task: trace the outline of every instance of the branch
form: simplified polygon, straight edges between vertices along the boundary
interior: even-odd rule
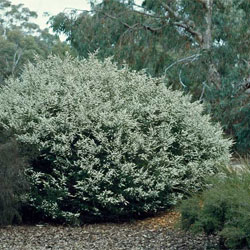
[[[198,59],[199,56],[201,56],[201,54],[194,54],[194,55],[184,58],[180,59],[168,66],[165,70],[165,75],[167,71],[176,64],[184,61],[188,61],[192,62]]]
[[[7,71],[8,69],[10,72],[10,65],[6,57],[5,59]]]
[[[192,35],[192,36],[197,37],[198,43],[201,44],[203,40],[202,34],[196,31],[192,28],[186,24],[184,23],[178,22],[174,22],[173,24],[179,27],[182,27],[183,28]]]
[[[250,61],[248,61],[244,59],[242,59],[247,65],[248,68],[250,68]]]
[[[122,21],[117,17],[111,15],[101,11],[95,10],[89,10],[91,11],[86,10],[71,8],[66,8],[62,11],[65,12],[67,10],[72,10],[84,12],[88,13],[99,12],[105,16],[111,19],[116,20],[122,24],[129,29],[133,29],[140,24],[137,23],[132,26]],[[146,30],[148,30],[154,33],[155,33],[161,30],[165,27],[165,25],[161,27],[155,28],[152,27],[148,25],[142,24],[140,25]],[[148,16],[154,18],[164,18],[166,17],[157,16],[135,10],[128,10],[130,11],[139,14]]]
[[[203,98],[205,92],[205,88],[206,86],[205,82],[202,83],[203,86],[201,94],[199,100],[201,102]]]
[[[181,78],[182,68],[179,73],[179,80],[182,86],[185,88],[187,87],[183,82]]]
[[[132,6],[134,6],[138,8],[145,9],[145,8],[135,3],[133,3]]]
[[[12,69],[11,71],[12,75],[13,75],[17,65],[18,65],[20,59],[22,55],[22,50],[17,48],[17,50],[15,52],[13,59]]]
[[[122,44],[121,41],[122,43],[122,38],[124,37],[126,33],[127,33],[132,29],[128,29],[124,31],[122,35],[121,33],[121,36],[119,38],[119,46],[123,45]],[[133,31],[136,27],[136,26],[140,25],[137,23],[133,25],[132,27]]]
[[[101,13],[107,17],[111,18],[109,19],[117,20],[126,27],[130,29],[133,29],[133,26],[131,26],[128,24],[122,21],[118,18],[110,15],[106,13]]]
[[[202,4],[205,9],[207,9],[207,2],[204,0],[195,0],[198,2]]]
[[[84,12],[88,13],[99,12],[103,14],[105,16],[111,19],[115,20],[119,22],[129,29],[133,29],[136,26],[138,26],[138,24],[131,26],[125,22],[121,21],[118,17],[113,16],[107,13],[97,10],[87,10],[72,8],[66,8],[62,11],[64,12],[68,10],[72,10]],[[180,23],[176,22],[172,23],[175,25],[183,28],[194,36],[198,38],[199,44],[202,40],[202,37],[200,33],[195,31],[192,27],[193,27],[193,22],[189,21],[185,21],[185,23]],[[157,19],[164,19],[167,17],[165,16],[158,16],[151,14],[143,12],[136,10],[128,10],[131,12]],[[148,25],[142,24],[140,25],[145,29],[155,33],[161,30],[165,27],[165,25],[161,27],[155,28],[152,27]],[[181,17],[175,12],[167,5],[165,4],[163,4],[164,6],[176,19],[181,20]],[[143,8],[143,7],[134,4],[134,6],[138,7]]]
[[[154,28],[147,25],[141,24],[143,28],[150,31],[154,33],[158,33],[157,32],[162,30],[166,25],[161,26],[163,27]]]
[[[191,21],[182,17],[176,12],[168,5],[164,3],[162,3],[162,5],[165,9],[165,10],[169,12],[169,14],[175,18],[175,19],[179,21],[180,22],[173,22],[174,25],[178,26],[183,28],[193,36],[195,36],[200,44],[202,43],[203,39],[203,37],[201,33],[195,30],[194,29],[195,26],[193,21]]]
[[[95,10],[87,10],[72,8],[64,8],[63,12],[65,12],[67,10],[72,10],[84,12],[89,13],[98,12],[102,14],[111,19],[116,20],[117,20],[126,27],[130,29],[133,27],[131,26],[126,23],[122,21],[118,18],[110,15],[101,11]]]
[[[132,29],[134,29],[137,25],[138,27],[139,23],[137,23],[132,26],[131,26],[128,24],[122,21],[118,18],[110,15],[106,13],[104,13],[102,14],[110,18],[111,19],[116,20],[118,21],[126,27],[131,30]],[[165,26],[160,27],[158,28],[154,28],[150,26],[143,24],[139,24],[145,29],[155,33],[163,29]]]
[[[158,16],[144,12],[143,12],[136,10],[129,10],[132,12],[142,15],[150,17],[157,19],[165,19],[165,17],[163,16]]]
[[[65,8],[64,8],[63,12],[66,12],[68,10],[72,10],[84,12],[91,13],[95,12],[91,10],[86,10],[82,9],[72,8],[67,7]]]
[[[241,89],[242,89],[247,93],[249,94],[250,92],[250,74],[248,77],[243,80],[243,82],[241,82],[239,86],[240,88]]]
[[[182,19],[178,14],[178,13],[173,10],[170,6],[164,3],[162,3],[162,5],[170,14],[171,15],[177,19],[179,20],[183,20]]]
[[[165,17],[161,16],[158,16],[137,10],[128,9],[128,11],[136,13],[142,15],[149,16],[149,17],[162,19]],[[82,9],[72,8],[66,7],[68,8],[64,8],[63,12],[66,12],[68,10],[74,10],[76,11],[90,13],[99,12],[103,13],[102,11],[98,10],[94,9],[96,10],[86,10]],[[143,9],[145,8],[139,6],[139,5],[134,4],[134,6],[139,7]]]
[[[119,46],[123,45],[122,44],[122,39],[125,35],[126,34],[130,31],[132,30],[136,30],[143,29],[148,30],[154,33],[156,33],[163,29],[166,26],[163,26],[159,28],[153,28],[149,26],[143,24],[137,23],[135,24],[128,29],[124,31],[122,35],[120,36],[119,41]],[[139,26],[141,27],[138,27]]]

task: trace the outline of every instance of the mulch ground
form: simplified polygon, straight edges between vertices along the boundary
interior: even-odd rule
[[[50,225],[18,226],[14,226],[0,227],[0,250],[28,250],[57,249],[64,250],[68,249],[105,250],[150,250],[148,249],[157,250],[163,249],[180,250],[218,249],[219,241],[218,237],[212,236],[208,237],[204,235],[194,235],[175,229],[175,225],[178,220],[180,215],[176,212],[171,211],[159,214],[153,217],[135,221],[122,223],[108,223],[90,224],[79,227],[70,227]]]

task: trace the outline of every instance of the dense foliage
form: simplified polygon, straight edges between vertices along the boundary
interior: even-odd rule
[[[234,149],[245,154],[250,148],[250,90],[245,91],[250,85],[250,65],[249,58],[250,54],[249,21],[248,14],[250,10],[249,1],[227,0],[200,0],[194,1],[178,0],[146,0],[142,1],[124,0],[105,0],[97,2],[92,0],[92,11],[76,11],[61,13],[51,19],[51,24],[55,32],[62,32],[67,36],[70,43],[78,52],[80,56],[86,57],[88,53],[99,49],[99,58],[104,58],[108,56],[114,56],[114,60],[120,64],[126,63],[135,70],[145,69],[147,73],[153,76],[165,76],[166,83],[176,89],[182,89],[186,92],[191,92],[195,100],[199,99],[206,103],[207,109],[215,121],[220,121],[226,133],[235,137]]]
[[[213,179],[211,188],[198,196],[197,195],[183,202],[181,208],[181,215],[182,213],[181,224],[183,229],[190,230],[194,232],[200,232],[202,231],[208,234],[215,233],[219,234],[221,236],[225,246],[230,249],[242,249],[245,247],[250,248],[250,216],[249,212],[250,202],[250,190],[249,185],[250,177],[249,166],[245,165],[245,170],[241,172],[237,171],[231,171],[227,170],[222,174]]]
[[[230,141],[222,138],[222,131],[218,125],[211,126],[210,117],[202,114],[203,107],[197,102],[191,104],[189,96],[183,96],[182,92],[169,90],[165,87],[162,79],[148,77],[142,72],[131,72],[125,65],[121,70],[108,59],[100,63],[93,54],[87,59],[80,61],[69,56],[64,60],[53,56],[46,60],[37,60],[36,65],[28,64],[20,79],[10,79],[0,92],[0,126],[6,130],[12,130],[20,144],[37,149],[38,155],[26,172],[32,186],[29,200],[30,204],[50,218],[71,222],[85,220],[88,216],[103,217],[117,217],[156,211],[174,204],[187,192],[199,190],[205,184],[207,176],[216,172],[218,166],[228,162]]]
[[[24,169],[27,163],[25,161],[24,157],[21,156],[20,148],[19,148],[17,143],[10,133],[4,133],[1,130],[0,135],[0,191],[0,225],[4,225],[21,222],[22,220],[22,214],[20,214],[20,207],[23,201],[24,196],[28,189],[28,183],[25,177],[24,173]]]

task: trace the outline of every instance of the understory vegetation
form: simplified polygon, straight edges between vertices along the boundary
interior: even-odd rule
[[[250,179],[250,165],[248,160],[240,166],[228,168],[224,168],[222,172],[215,176],[210,181],[210,188],[199,194],[194,195],[182,202],[180,207],[181,217],[181,228],[185,230],[189,230],[195,233],[203,232],[207,234],[216,234],[220,236],[222,244],[229,249],[250,249],[250,185],[249,187]]]
[[[20,149],[17,142],[11,133],[4,133],[1,130],[0,135],[0,197],[0,225],[6,225],[14,223],[18,223],[22,221],[22,215],[20,214],[20,210],[22,202],[22,198],[28,190],[28,183],[24,174],[25,163],[25,159],[21,155]]]

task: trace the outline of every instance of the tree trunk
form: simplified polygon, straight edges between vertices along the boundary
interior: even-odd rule
[[[206,9],[204,18],[206,27],[205,28],[205,32],[203,33],[203,37],[201,47],[204,50],[210,51],[212,47],[212,18],[213,4],[213,0],[205,0],[203,1],[204,5],[205,9]],[[210,64],[208,66],[208,73],[207,80],[210,85],[214,85],[217,89],[220,89],[221,85],[221,78],[216,66],[213,62],[211,58],[210,60]]]
[[[213,0],[205,0],[205,9],[206,7],[205,18],[206,28],[204,34],[203,33],[203,38],[202,49],[210,50],[212,43],[212,14],[213,4]]]

